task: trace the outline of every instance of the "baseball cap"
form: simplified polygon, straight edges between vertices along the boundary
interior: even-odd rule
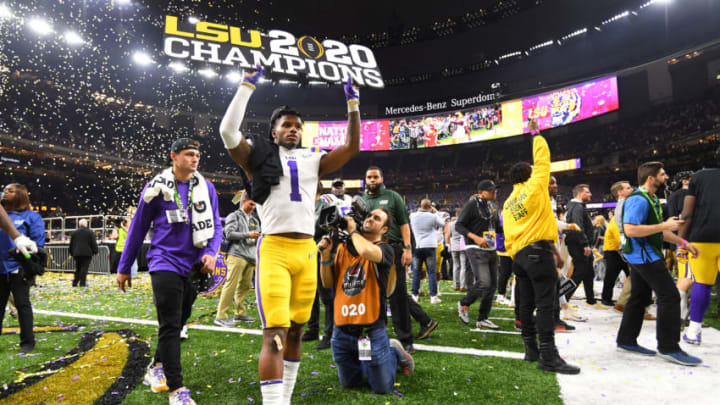
[[[489,179],[485,179],[480,181],[477,186],[478,191],[493,191],[497,189],[496,185],[493,181]]]
[[[200,143],[199,142],[189,138],[179,138],[172,144],[171,148],[171,152],[177,153],[187,149],[199,150]]]
[[[341,178],[337,178],[333,180],[331,184],[332,184],[332,186],[340,185],[344,186],[344,182]]]

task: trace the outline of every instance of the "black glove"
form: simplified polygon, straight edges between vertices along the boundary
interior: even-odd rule
[[[21,275],[28,285],[33,285],[36,276],[41,276],[45,273],[45,269],[47,262],[47,255],[43,249],[38,249],[38,252],[31,254],[29,258],[26,257],[20,252],[15,249],[11,249],[9,252],[10,256],[21,266]]]
[[[190,281],[197,293],[202,293],[207,291],[213,284],[213,278],[211,273],[202,273],[201,270],[203,266],[203,262],[197,262],[192,266],[189,278]]]

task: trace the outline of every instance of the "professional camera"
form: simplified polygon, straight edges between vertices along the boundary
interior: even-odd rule
[[[691,178],[694,173],[691,171],[683,171],[678,173],[673,177],[672,181],[669,186],[670,190],[671,191],[675,191],[682,187],[682,180],[686,180]]]
[[[341,208],[336,206],[330,206],[322,209],[319,214],[317,222],[319,227],[325,232],[332,233],[347,229],[347,222],[344,217],[347,216],[351,217],[357,225],[358,230],[361,230],[364,221],[367,215],[367,210],[365,201],[359,196],[353,197],[350,210],[343,215]]]

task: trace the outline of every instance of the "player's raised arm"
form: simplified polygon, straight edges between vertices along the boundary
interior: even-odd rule
[[[348,108],[348,123],[346,140],[345,144],[332,151],[323,158],[320,163],[320,176],[337,171],[354,156],[359,152],[360,131],[361,129],[360,124],[361,122],[359,110],[359,90],[353,86],[350,77],[344,87]]]
[[[257,83],[262,76],[262,66],[258,65],[257,70],[253,73],[246,73],[221,122],[219,131],[225,146],[233,160],[238,163],[249,176],[251,176],[250,163],[250,157],[252,152],[252,148],[239,130],[241,124],[250,98],[256,87]]]

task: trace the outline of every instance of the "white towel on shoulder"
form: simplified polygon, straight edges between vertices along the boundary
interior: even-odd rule
[[[197,248],[203,248],[207,246],[208,242],[214,235],[214,220],[213,211],[211,206],[207,184],[204,178],[198,171],[193,173],[190,186],[193,193],[193,204],[191,216],[193,235],[193,245]],[[161,193],[165,201],[174,201],[175,177],[171,168],[167,168],[154,177],[143,196],[143,199],[147,204]]]

